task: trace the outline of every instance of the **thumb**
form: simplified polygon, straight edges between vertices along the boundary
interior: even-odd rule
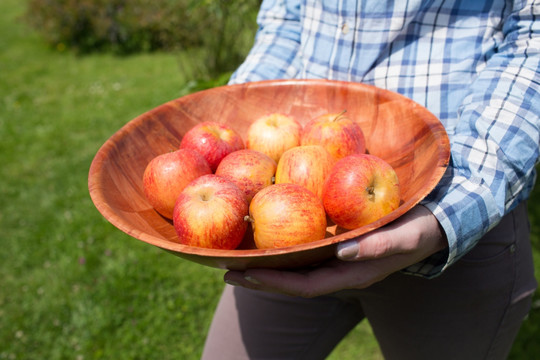
[[[336,253],[336,257],[341,260],[345,261],[349,260],[353,260],[357,257],[359,248],[358,241],[357,239],[353,239],[348,241],[342,242],[337,245]]]
[[[338,244],[336,251],[336,257],[342,261],[377,259],[401,253],[406,254],[415,253],[419,256],[427,256],[447,246],[447,242],[444,239],[440,228],[438,222],[431,212],[422,206],[416,206],[400,218],[384,227],[378,229],[359,237]]]
[[[336,251],[336,257],[341,260],[346,261],[376,259],[392,255],[401,252],[401,251],[394,246],[395,243],[390,235],[384,232],[378,232],[343,242],[338,244]]]

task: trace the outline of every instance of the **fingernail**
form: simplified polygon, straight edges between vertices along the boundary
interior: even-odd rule
[[[233,286],[240,286],[240,284],[234,281],[227,279],[224,280],[225,282],[226,283]]]
[[[260,281],[259,281],[251,276],[247,275],[249,276],[245,276],[244,279],[249,282],[256,285],[260,285],[261,284]]]
[[[339,243],[337,247],[337,257],[341,259],[342,260],[351,260],[355,258],[358,254],[359,247],[357,241],[349,241],[347,242]]]

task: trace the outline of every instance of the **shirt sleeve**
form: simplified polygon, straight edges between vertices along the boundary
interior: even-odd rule
[[[540,23],[536,20],[540,15],[540,7],[532,1],[516,1],[512,12],[504,23],[503,32],[504,38],[497,50],[488,60],[485,67],[476,78],[458,111],[459,121],[451,141],[451,161],[446,173],[437,187],[422,204],[432,211],[446,233],[449,245],[448,249],[404,270],[409,273],[429,277],[436,276],[470,250],[484,234],[498,224],[501,218],[529,196],[536,179],[535,166],[539,158],[540,96]]]
[[[299,72],[299,53],[301,33],[300,16],[300,0],[263,0],[257,17],[258,29],[254,44],[244,62],[232,75],[229,84],[274,79],[293,78]]]

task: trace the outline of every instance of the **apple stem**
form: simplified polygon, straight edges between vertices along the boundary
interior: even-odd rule
[[[345,109],[338,114],[336,116],[332,121],[334,122],[338,120],[340,118],[345,114],[347,110]]]
[[[366,188],[366,190],[368,194],[368,198],[372,201],[374,201],[375,196],[374,187],[375,186],[370,186]]]
[[[244,221],[247,222],[253,223],[254,221],[254,220],[251,216],[247,215],[244,216]]]

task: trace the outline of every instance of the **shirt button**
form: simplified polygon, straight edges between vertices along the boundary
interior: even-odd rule
[[[347,23],[343,23],[342,27],[341,25],[341,30],[344,35],[345,33],[345,35],[349,33],[350,29],[348,24]]]

